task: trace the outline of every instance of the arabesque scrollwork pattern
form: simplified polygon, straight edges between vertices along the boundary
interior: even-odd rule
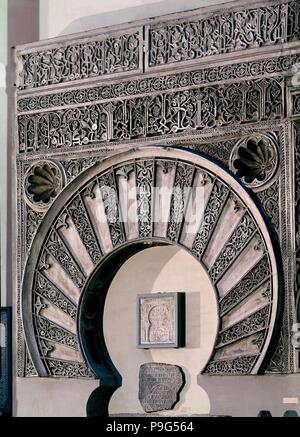
[[[295,139],[295,188],[294,186],[295,192],[295,245],[296,249],[295,258],[296,266],[295,283],[296,299],[300,292],[300,121],[296,121],[294,125]]]
[[[71,278],[76,286],[80,288],[84,285],[85,278],[82,272],[63,241],[56,231],[53,230],[50,234],[47,243],[47,248],[44,253],[47,255],[47,252],[53,256],[61,265],[65,271]]]
[[[28,153],[40,151],[67,149],[87,146],[92,147],[99,143],[120,142],[133,139],[175,134],[182,132],[190,132],[217,127],[243,124],[245,123],[272,120],[281,117],[283,113],[283,79],[266,78],[258,80],[211,86],[206,88],[192,89],[118,101],[107,104],[98,104],[63,110],[19,115],[18,120],[19,153]]]
[[[225,360],[213,361],[209,363],[204,372],[213,375],[229,375],[244,374],[248,374],[253,365],[257,358],[257,355],[253,355],[251,356],[242,356],[238,358]]]
[[[108,225],[110,231],[113,248],[114,247],[124,242],[125,241],[124,230],[121,221],[119,203],[117,190],[116,185],[115,176],[113,172],[109,172],[99,178],[99,184],[103,203]]]
[[[298,1],[293,1],[269,7],[260,7],[241,10],[237,12],[233,11],[203,19],[184,20],[172,23],[155,24],[149,27],[149,54],[148,61],[149,67],[208,57],[251,48],[256,48],[268,45],[276,45],[296,39],[299,35],[299,20],[300,10]]]
[[[227,329],[221,332],[218,336],[217,347],[222,347],[239,339],[241,339],[254,333],[260,331],[264,329],[268,326],[269,306],[266,306],[239,322]]]
[[[177,241],[182,223],[183,219],[184,212],[189,195],[189,189],[191,185],[194,172],[193,166],[188,165],[178,164],[176,169],[176,173],[173,192],[171,202],[170,217],[169,217],[167,233],[168,238],[172,241]]]
[[[48,109],[57,109],[65,106],[97,103],[111,101],[117,98],[126,98],[141,94],[145,95],[155,92],[163,92],[180,89],[188,87],[201,87],[220,82],[229,82],[233,80],[254,79],[261,77],[267,72],[267,74],[284,75],[289,75],[294,65],[300,62],[300,54],[293,54],[259,60],[212,67],[177,73],[167,74],[162,74],[158,77],[147,77],[140,79],[123,80],[116,83],[110,83],[103,85],[92,87],[88,87],[78,90],[69,89],[68,91],[63,91],[40,95],[33,95],[29,97],[19,97],[17,104],[18,113],[41,111]]]
[[[57,307],[62,311],[75,320],[77,312],[76,305],[68,298],[64,295],[62,291],[58,290],[58,288],[39,272],[38,272],[36,276],[35,291],[36,294],[46,299]]]
[[[26,205],[26,246],[28,250],[38,227],[42,220],[44,216],[44,212],[34,211],[30,206]]]
[[[238,226],[234,231],[226,245],[223,250],[218,257],[214,264],[210,270],[210,275],[213,281],[217,282],[247,244],[253,236],[257,230],[257,228],[253,220],[248,213],[245,213],[240,222]]]
[[[38,337],[42,339],[46,339],[51,340],[57,343],[59,343],[74,349],[78,351],[78,343],[77,336],[51,321],[41,316],[35,316],[35,323],[37,331]]]
[[[135,166],[136,170],[137,196],[137,207],[138,221],[139,233],[140,237],[145,238],[150,237],[152,234],[152,191],[154,176],[154,164],[152,160],[137,161]]]
[[[229,11],[219,15],[214,15],[208,18],[192,17],[173,22],[168,20],[164,22],[144,26],[139,29],[134,29],[123,32],[73,43],[58,47],[51,44],[47,47],[34,50],[22,50],[16,54],[19,65],[18,84],[18,90],[29,90],[56,84],[94,78],[116,74],[120,77],[124,74],[141,69],[142,62],[146,61],[146,69],[162,65],[166,66],[185,61],[199,60],[213,56],[267,46],[273,46],[293,41],[299,37],[299,4],[297,0],[280,4],[263,7],[249,8],[237,11]],[[146,39],[142,39],[145,32]]]
[[[18,80],[18,87],[20,90],[29,89],[65,82],[81,79],[85,79],[97,77],[114,73],[120,73],[139,69],[139,32],[132,32],[117,36],[112,36],[105,39],[86,42],[68,46],[31,52],[17,55],[22,67]]]
[[[282,328],[280,334],[280,335],[275,353],[273,355],[270,363],[267,370],[268,373],[285,373],[286,367],[285,363],[284,354],[285,351],[283,338],[285,334],[284,333]]]
[[[84,203],[79,196],[67,207],[68,212],[70,216],[89,255],[94,264],[98,263],[102,257],[101,249],[94,231],[89,219]]]
[[[252,292],[265,282],[269,277],[271,272],[269,260],[267,255],[264,255],[262,259],[240,280],[238,284],[227,293],[220,301],[220,311],[221,315],[225,314],[240,302],[244,299]]]
[[[279,178],[270,186],[261,191],[256,193],[256,194],[260,201],[275,230],[279,233],[280,219],[279,209],[280,201],[279,197],[280,187],[280,183]]]
[[[94,378],[93,374],[90,370],[85,363],[76,363],[64,360],[64,361],[61,360],[47,359],[48,369],[49,367],[49,373],[54,377],[80,378]]]
[[[210,237],[213,231],[218,218],[219,217],[226,200],[229,194],[228,188],[220,181],[216,180],[212,189],[209,200],[205,209],[202,221],[199,229],[194,240],[192,250],[193,254],[200,260],[208,243]]]

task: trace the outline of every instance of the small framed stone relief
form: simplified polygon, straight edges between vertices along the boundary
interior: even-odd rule
[[[157,293],[141,294],[137,295],[137,348],[176,348],[185,346],[185,293],[181,292],[169,292],[165,293]]]

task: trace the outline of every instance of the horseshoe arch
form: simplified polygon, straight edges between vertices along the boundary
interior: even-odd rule
[[[149,246],[176,244],[192,254],[205,268],[215,288],[219,305],[219,329],[212,354],[202,372],[211,375],[259,374],[264,372],[276,343],[279,320],[281,316],[281,268],[277,248],[267,221],[249,193],[237,179],[210,159],[194,152],[173,148],[143,147],[111,156],[89,168],[63,189],[48,210],[33,241],[24,273],[22,295],[22,316],[27,345],[39,376],[64,376],[63,369],[68,366],[67,376],[101,378],[107,385],[117,386],[121,384],[121,377],[110,360],[101,326],[106,293],[115,273],[128,257]],[[193,233],[189,231],[187,215],[193,213],[198,192],[202,193],[203,207],[201,213],[197,214]],[[166,187],[170,190],[160,200],[162,208],[157,208],[157,192],[153,187]],[[135,190],[135,196],[130,202],[130,215],[125,196]],[[162,211],[168,211],[168,220],[162,220]]]

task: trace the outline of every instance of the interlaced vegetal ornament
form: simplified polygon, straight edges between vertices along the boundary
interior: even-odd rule
[[[33,208],[37,210],[44,210],[48,208],[60,192],[65,184],[65,179],[63,171],[60,165],[52,161],[43,161],[34,163],[30,168],[25,177],[25,192],[26,200],[30,205]]]
[[[271,137],[263,135],[265,136],[252,136],[239,141],[232,151],[230,158],[230,169],[234,172],[236,176],[242,180],[245,185],[257,191],[264,189],[266,185],[273,177],[278,167],[278,151],[275,142]]]

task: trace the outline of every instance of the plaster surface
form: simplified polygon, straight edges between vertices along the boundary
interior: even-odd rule
[[[181,400],[172,411],[163,412],[159,414],[204,414],[210,412],[210,404],[205,390],[197,385],[197,376],[208,360],[212,350],[217,329],[218,317],[214,289],[206,272],[194,258],[182,249],[174,247],[158,247],[147,249],[132,257],[124,264],[115,277],[108,292],[104,313],[104,331],[107,347],[112,360],[123,378],[123,386],[114,393],[109,408],[110,414],[129,413],[144,413],[138,399],[138,378],[140,365],[149,362],[172,364],[181,366],[185,374],[186,383],[180,395]],[[144,293],[171,292],[186,292],[186,347],[175,349],[136,349],[136,294]]]

